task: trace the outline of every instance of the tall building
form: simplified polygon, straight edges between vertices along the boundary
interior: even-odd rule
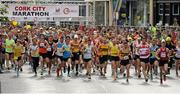
[[[174,26],[180,25],[180,0],[154,0],[154,24],[161,23],[163,25],[167,24],[168,25],[176,25]]]
[[[127,17],[128,25],[133,26],[146,26],[149,22],[149,14],[151,14],[147,11],[149,11],[149,0],[127,0],[127,6],[126,4],[127,8]]]
[[[158,25],[156,24],[164,26],[165,25],[176,25],[174,26],[180,25],[180,0],[126,0],[127,2],[126,7],[127,5],[127,17],[128,25],[139,26],[145,26],[149,24]]]

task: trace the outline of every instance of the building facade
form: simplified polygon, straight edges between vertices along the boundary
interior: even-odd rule
[[[180,0],[154,0],[154,24],[160,23],[160,24],[164,25],[168,25],[172,26],[173,25],[175,26],[180,25]]]
[[[127,9],[127,24],[130,26],[146,26],[149,22],[149,15],[150,17],[149,8],[149,0],[127,0],[127,5],[126,3]]]
[[[149,24],[158,25],[156,24],[163,26],[167,25],[171,26],[175,25],[174,26],[180,25],[180,0],[127,0],[127,9],[128,25],[139,26],[147,26]]]

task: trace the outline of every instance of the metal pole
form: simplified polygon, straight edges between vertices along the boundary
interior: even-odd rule
[[[149,7],[150,12],[150,16],[149,20],[151,25],[153,25],[153,0],[149,0],[149,4],[150,8]]]
[[[131,21],[132,17],[132,10],[131,12],[132,8],[132,4],[130,0],[129,5],[129,26],[131,26],[131,22],[132,20]]]
[[[107,3],[106,5],[107,2],[105,0],[104,4],[105,2],[104,6],[105,4],[105,9],[104,16],[105,14],[104,18],[105,22],[104,24],[106,27],[107,23]]]
[[[109,0],[109,26],[112,26],[113,19],[112,14],[113,16],[112,5],[112,0]]]
[[[93,22],[94,20],[93,25],[95,27],[96,20],[95,18],[96,12],[95,14],[96,9],[96,5],[95,7],[96,2],[97,1],[93,0]]]
[[[89,2],[86,2],[86,26],[89,25]]]
[[[144,0],[144,26],[146,26],[147,22],[147,7],[146,4],[147,6],[146,0]]]

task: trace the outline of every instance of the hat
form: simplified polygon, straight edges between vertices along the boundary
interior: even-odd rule
[[[52,29],[52,27],[49,27],[49,29]]]
[[[78,35],[74,35],[74,38],[78,38]]]
[[[165,43],[166,42],[163,38],[161,41],[161,43]]]
[[[169,38],[168,36],[166,39],[167,42],[170,42],[171,40],[170,36]]]

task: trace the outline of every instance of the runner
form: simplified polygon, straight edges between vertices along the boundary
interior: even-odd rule
[[[88,79],[91,79],[91,73],[92,63],[92,59],[94,55],[92,54],[94,53],[93,49],[93,45],[91,44],[91,40],[87,38],[86,38],[83,44],[83,58],[85,66],[85,67],[87,71],[86,75],[88,76]]]
[[[21,56],[22,54],[22,62],[25,63],[26,63],[27,59],[27,53],[26,55],[27,45],[27,39],[25,40],[26,39],[22,39],[21,41],[22,47],[23,45]],[[21,71],[23,71],[22,68]]]
[[[63,46],[63,52],[64,50],[63,55],[63,61],[65,62],[68,69],[67,68],[68,72],[68,77],[70,77],[71,61],[71,53],[72,55],[71,50],[70,41],[70,37],[68,36],[66,36],[65,42]]]
[[[78,35],[74,35],[74,40],[72,40],[71,44],[72,56],[73,54],[72,59],[72,63],[76,63],[71,65],[74,65],[75,65],[76,69],[76,74],[74,75],[78,76],[79,70],[78,70],[80,63],[80,41],[78,39]],[[74,66],[73,66],[73,67],[74,67]]]
[[[32,61],[33,66],[33,70],[35,74],[36,77],[37,75],[37,68],[39,65],[39,48],[37,44],[37,39],[35,38],[33,39],[32,40],[32,44],[30,46],[30,50]]]
[[[46,56],[47,54],[46,59],[46,61],[48,69],[48,75],[52,74],[51,73],[52,61],[55,51],[54,53],[53,37],[51,36],[49,36],[49,37],[46,49],[47,51]]]
[[[15,69],[17,72],[17,77],[19,77],[19,70],[21,70],[23,64],[22,59],[23,45],[22,47],[21,42],[18,38],[15,45],[14,46],[14,50],[13,48],[14,54],[14,59],[15,63],[16,67],[15,65]]]
[[[57,77],[61,76],[60,75],[59,72],[60,71],[62,77],[62,68],[64,68],[64,74],[66,70],[65,65],[63,62],[63,49],[62,49],[64,44],[64,40],[63,37],[60,37],[59,41],[57,43],[56,48],[55,46],[56,54],[55,52],[57,59],[57,70],[56,68]]]
[[[139,56],[139,52],[138,51],[140,46],[141,40],[140,36],[139,38],[136,39],[133,43],[133,55],[135,67],[135,72],[138,76],[138,78],[141,78],[141,73],[140,75],[141,71],[141,64]]]
[[[157,50],[156,54],[156,58],[159,60],[160,72],[160,83],[163,84],[163,77],[165,82],[166,80],[166,75],[168,71],[168,64],[170,56],[169,55],[169,50],[170,49],[166,48],[166,44],[165,40],[162,40],[161,45],[161,47]]]
[[[152,43],[151,46],[151,51],[150,64],[150,68],[151,80],[153,80],[153,70],[154,68],[154,72],[157,76],[157,66],[158,62],[155,56],[156,52],[158,49],[159,48],[156,44],[156,40],[154,38],[151,43]]]
[[[59,30],[55,31],[52,31],[56,33],[53,34],[53,44],[54,52],[55,52],[53,57],[52,60],[52,71],[56,71],[57,69],[58,57],[56,56],[56,52],[57,44],[59,40],[59,38],[62,38],[60,37],[59,37],[58,32],[59,34]]]
[[[95,64],[93,64],[95,68],[95,69],[99,70],[99,64],[100,66],[99,58],[99,54],[98,49],[100,42],[101,37],[97,37],[97,36],[98,35],[94,34],[93,38],[93,42],[94,48],[93,46],[94,52],[95,57],[93,58],[94,62],[93,63]]]
[[[105,76],[106,72],[106,69],[108,58],[109,47],[106,39],[104,39],[106,38],[102,39],[102,43],[99,45],[98,50],[100,65],[100,72],[101,76]],[[102,72],[102,70],[103,70],[103,71]]]
[[[113,80],[116,80],[117,76],[117,68],[119,64],[119,59],[120,61],[119,56],[119,47],[117,43],[117,40],[115,39],[113,39],[112,44],[110,47],[110,60],[112,64],[113,78]]]
[[[28,40],[27,36],[23,36],[25,37],[21,40],[23,46],[22,55],[23,62],[25,63],[27,58],[26,59],[27,53],[26,55],[27,47]]]
[[[39,53],[40,57],[41,71],[41,75],[43,75],[44,67],[46,60],[45,60],[47,56],[47,44],[48,44],[46,40],[45,39],[44,35],[41,35],[39,41],[38,46],[39,44]]]
[[[11,66],[11,65],[13,62],[12,58],[13,60],[13,50],[15,43],[15,42],[12,38],[13,34],[12,36],[12,33],[8,33],[7,39],[5,41],[5,49],[6,55],[5,53],[6,61],[6,66],[9,71]],[[10,64],[10,62],[11,62],[11,63]]]
[[[180,67],[180,39],[178,42],[177,40],[176,52],[175,56],[176,62],[176,76],[178,76],[178,71]]]
[[[146,42],[146,38],[142,38],[142,42],[139,48],[139,52],[141,64],[143,73],[145,80],[145,82],[149,82],[148,81],[147,73],[149,64],[150,50],[150,47],[148,43]]]
[[[0,73],[4,73],[1,71],[5,68],[3,67],[5,63],[5,54],[4,41],[4,35],[2,34],[0,34]]]
[[[129,70],[131,65],[129,61],[130,61],[130,57],[132,53],[131,52],[130,46],[128,45],[128,41],[127,40],[123,40],[123,44],[121,46],[120,51],[120,55],[121,63],[120,62],[121,66],[120,70],[121,68],[121,73],[124,73],[125,70],[124,67],[126,68],[126,74],[124,74],[124,77],[127,73],[126,82],[129,82],[130,70]]]
[[[175,55],[174,57],[175,53],[174,55],[176,47],[176,45],[175,47],[172,41],[171,35],[167,35],[166,40],[165,38],[166,44],[166,46],[169,50],[169,54],[170,56],[168,64],[168,73],[166,74],[170,74],[170,69],[171,69],[173,64],[175,63],[174,59]]]

